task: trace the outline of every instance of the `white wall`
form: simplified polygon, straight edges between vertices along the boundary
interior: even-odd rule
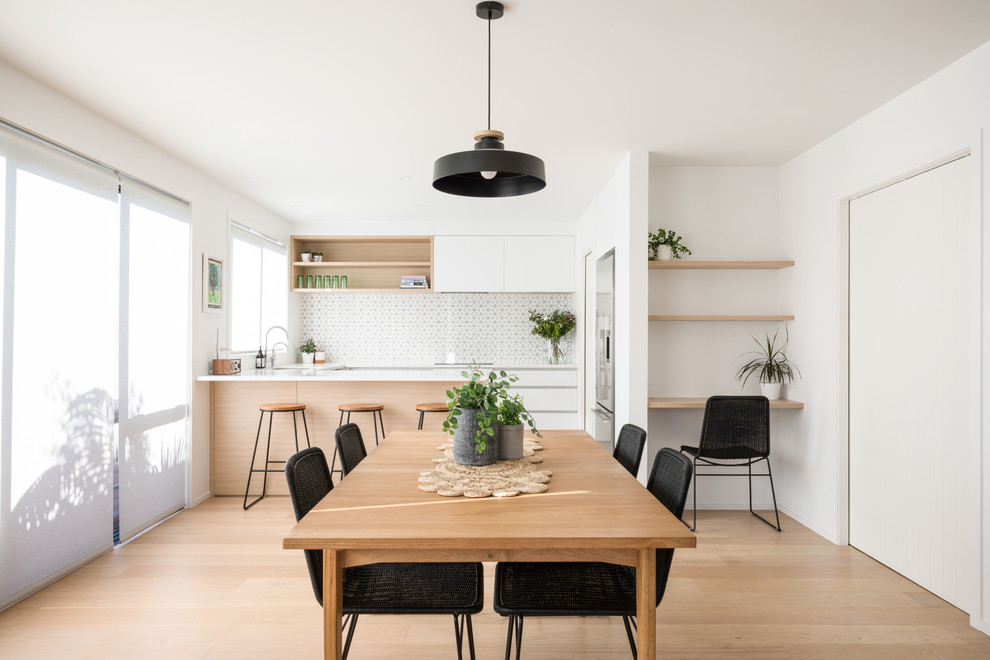
[[[693,254],[682,258],[692,260],[775,260],[789,258],[779,247],[777,167],[675,167],[653,166],[650,170],[649,231],[662,227],[676,231]],[[717,394],[759,394],[759,384],[752,378],[744,390],[735,377],[741,355],[755,348],[753,340],[777,329],[776,322],[651,322],[649,326],[649,397],[705,397]],[[649,270],[649,314],[767,314],[790,313],[780,305],[780,271]],[[651,461],[661,447],[697,446],[703,415],[703,410],[651,410],[649,416],[649,445],[643,462]],[[733,509],[748,508],[747,482],[743,479],[706,479],[699,491],[698,508]],[[777,449],[792,439],[777,434],[777,418],[802,413],[794,411],[773,411],[771,435],[771,462],[777,468]],[[762,508],[772,506],[768,479],[754,481],[754,501]],[[646,259],[646,232],[640,242]]]
[[[932,160],[976,136],[976,147],[985,147],[981,133],[990,120],[990,42],[780,168],[781,247],[798,265],[784,275],[782,301],[797,314],[791,333],[792,354],[804,376],[795,391],[796,397],[806,401],[806,409],[783,425],[782,432],[798,440],[789,446],[776,445],[786,466],[781,472],[778,496],[798,519],[836,542],[845,538],[845,421],[840,401],[846,389],[839,364],[846,320],[840,312],[841,253],[839,200],[909,169],[925,158]],[[990,633],[990,523],[990,489],[986,478],[990,470],[990,443],[983,429],[982,509],[981,532],[983,561],[982,612],[973,616],[973,624]],[[983,323],[984,420],[988,410],[987,351],[989,323]],[[982,192],[990,191],[990,169],[982,148]],[[984,201],[983,218],[985,263],[988,215]],[[983,319],[987,319],[987,283],[984,279]]]
[[[192,361],[191,378],[206,374],[207,362],[214,354],[217,328],[221,333],[221,343],[226,346],[227,328],[226,315],[202,313],[202,253],[226,258],[228,241],[227,214],[232,213],[273,237],[288,239],[287,224],[270,212],[252,203],[159,148],[143,140],[0,61],[0,117],[191,202],[192,232],[191,276]],[[191,433],[190,476],[187,486],[187,506],[196,504],[210,496],[209,385],[191,381]],[[162,346],[163,356],[168,356],[168,346]]]
[[[589,249],[596,259],[615,248],[615,314],[613,334],[615,342],[615,418],[616,434],[623,424],[630,423],[647,428],[647,305],[646,264],[644,246],[648,218],[649,172],[648,153],[631,151],[618,165],[614,173],[579,220],[575,245],[578,262]],[[644,482],[649,469],[644,460],[639,476]],[[587,333],[584,341],[594,341],[593,333]]]

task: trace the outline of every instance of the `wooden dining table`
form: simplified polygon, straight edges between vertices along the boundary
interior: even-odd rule
[[[439,432],[394,431],[283,537],[284,549],[323,549],[324,658],[340,659],[342,650],[342,568],[379,562],[495,561],[600,561],[637,567],[637,638],[639,658],[655,658],[656,607],[655,548],[695,548],[696,536],[583,430],[542,431],[539,468],[553,472],[546,493],[484,498],[447,497],[418,490],[419,473],[432,469],[447,436]]]

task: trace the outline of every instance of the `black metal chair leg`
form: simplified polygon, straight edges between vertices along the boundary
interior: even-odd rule
[[[622,617],[624,623],[633,658],[635,660],[637,659],[637,653],[636,640],[632,630],[635,625],[634,620],[632,626],[630,624],[630,617],[626,616]]]
[[[425,411],[420,411],[418,426],[418,430],[422,430],[424,421],[425,413]]]
[[[463,642],[463,622],[458,614],[453,614],[455,638],[457,649],[457,654],[458,660],[463,660],[462,648]]]
[[[264,415],[263,410],[260,415],[258,428],[256,436],[256,440],[249,469],[249,476],[247,482],[243,505],[243,509],[247,510],[262,498],[255,499],[251,504],[247,503],[250,485],[253,472],[257,449],[260,438],[260,431],[262,426]]]
[[[330,472],[331,476],[331,480],[334,473],[337,473],[341,475],[341,480],[343,476],[342,469],[335,468],[337,459],[337,448],[335,443],[333,455],[330,466],[331,466]],[[338,423],[338,428],[343,425],[344,416],[344,412],[341,410]]]
[[[305,409],[301,411],[304,429],[306,436],[307,448],[311,447],[310,440],[308,432],[308,426],[306,420],[305,413]]]
[[[522,615],[517,615],[516,634],[516,649],[515,660],[520,660],[521,654],[521,646],[523,629],[523,625],[524,619]]]
[[[475,648],[474,641],[473,633],[472,616],[469,614],[465,615],[467,621],[467,625],[469,648],[470,660],[476,660]]]
[[[697,489],[698,484],[697,480],[698,476],[696,471],[697,465],[697,459],[695,458],[692,462],[694,480],[693,478],[693,522],[690,528],[692,532],[696,531],[697,523]]]
[[[752,499],[752,463],[749,464],[750,498],[749,507],[751,514],[759,519],[778,532],[782,532],[779,519],[779,513],[777,508],[770,464],[769,459],[762,459],[767,461],[768,475],[770,482],[771,491],[776,519],[777,523],[775,527],[774,524],[758,514],[753,510]],[[765,475],[756,475],[760,477]]]
[[[293,411],[293,424],[294,434],[295,450],[297,454],[299,451],[298,432],[296,416],[296,411]]]
[[[271,436],[274,414],[273,412],[269,412],[269,418],[268,439],[266,447],[266,451],[263,478],[263,487],[261,497],[260,499],[265,497],[267,490],[267,480],[270,458],[270,446]]]
[[[347,626],[348,630],[342,653],[342,660],[346,660],[355,630],[358,617],[358,614],[351,614],[349,625]]]

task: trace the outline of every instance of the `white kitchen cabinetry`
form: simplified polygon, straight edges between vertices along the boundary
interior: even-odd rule
[[[505,241],[504,291],[509,292],[570,292],[574,290],[575,269],[574,264],[574,238],[570,236],[506,236]]]
[[[570,292],[574,290],[574,240],[572,236],[434,236],[434,291],[450,292]]]
[[[577,377],[577,369],[511,368],[505,370],[520,377],[510,388],[510,395],[520,394],[525,405],[540,430],[555,429],[579,429]]]
[[[434,236],[434,290],[440,292],[499,292],[504,290],[503,274],[504,270],[504,236]]]

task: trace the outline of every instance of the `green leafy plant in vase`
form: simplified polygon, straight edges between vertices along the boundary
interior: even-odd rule
[[[648,244],[650,251],[650,256],[651,260],[661,260],[680,259],[682,254],[693,254],[691,250],[682,244],[683,237],[679,236],[675,231],[662,228],[658,228],[656,232],[648,232]]]
[[[315,354],[317,350],[315,342],[312,337],[310,338],[300,346],[299,349],[302,355],[303,362],[304,364],[313,363],[314,361]]]
[[[775,400],[779,398],[781,385],[787,382],[792,382],[796,372],[800,376],[799,370],[787,356],[785,351],[789,337],[786,331],[783,342],[778,343],[779,333],[779,327],[772,336],[767,332],[764,340],[753,339],[760,348],[745,354],[741,358],[749,357],[748,361],[740,367],[735,378],[742,381],[743,387],[751,376],[757,375],[761,385],[761,391],[768,399]]]
[[[501,400],[505,398],[512,382],[518,381],[518,376],[507,374],[504,370],[497,372],[491,371],[486,374],[478,365],[473,365],[470,371],[462,371],[461,375],[468,379],[461,387],[456,386],[447,391],[448,414],[443,423],[443,431],[453,436],[454,461],[462,465],[486,465],[494,463],[497,458],[497,446],[496,431]]]
[[[548,314],[531,310],[529,320],[534,323],[531,333],[548,340],[549,363],[558,364],[564,353],[560,347],[560,339],[572,331],[576,325],[575,315],[571,312],[557,309]]]
[[[507,396],[500,401],[498,412],[498,459],[503,460],[517,460],[523,458],[524,446],[523,440],[524,420],[535,436],[542,437],[535,425],[535,421],[525,408],[521,395],[517,394],[511,397]]]

